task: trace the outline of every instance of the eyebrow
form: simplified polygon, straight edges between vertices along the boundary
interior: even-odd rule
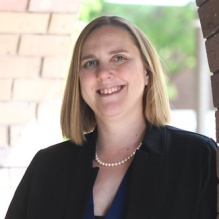
[[[128,53],[128,50],[122,49],[115,49],[117,50],[113,50],[108,53],[111,55],[119,53]],[[89,59],[92,59],[96,57],[92,54],[89,54],[84,56],[81,58],[81,62],[82,61]]]
[[[91,54],[89,54],[87,55],[82,57],[81,60],[82,61],[89,59],[95,58],[95,56]]]
[[[128,53],[128,51],[124,49],[116,49],[118,50],[114,50],[109,53],[110,54],[124,53]]]

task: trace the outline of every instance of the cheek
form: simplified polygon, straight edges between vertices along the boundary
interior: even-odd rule
[[[91,94],[91,92],[93,85],[93,81],[89,74],[81,74],[79,77],[80,88],[82,96],[84,99]]]
[[[95,76],[95,72],[91,71],[81,71],[79,74],[79,79],[81,83],[86,84],[93,81]]]
[[[140,67],[136,66],[138,67],[134,66],[136,67],[129,68],[128,72],[129,73],[124,76],[128,79],[128,80],[133,82],[136,86],[137,83],[140,87],[141,85],[145,86],[146,78],[146,74],[144,69]]]
[[[80,75],[79,80],[81,94],[84,100],[85,96],[86,90],[85,90],[87,86],[86,85],[86,81],[85,77]]]
[[[88,86],[90,79],[89,80],[89,75],[87,74],[82,74],[84,73],[80,74],[79,78],[80,84],[82,88],[86,88]]]

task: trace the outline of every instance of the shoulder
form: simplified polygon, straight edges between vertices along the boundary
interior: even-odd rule
[[[95,141],[95,134],[96,133],[92,132],[90,133],[85,134],[85,139],[82,145],[76,145],[73,141],[69,140],[64,141],[50,146],[46,148],[41,150],[41,153],[49,155],[57,156],[74,153],[80,153],[83,151],[89,150],[89,146],[91,149]]]
[[[208,152],[210,153],[214,153],[216,152],[217,144],[210,138],[206,136],[193,132],[181,129],[171,126],[168,125],[159,127],[148,124],[148,130],[146,134],[144,139],[144,143],[146,147],[146,150],[153,151],[159,151],[159,153],[163,153],[167,152],[174,151],[174,153],[187,153],[185,152],[192,153],[190,152],[196,153],[201,152],[199,153],[204,153]]]
[[[52,145],[48,147],[41,150],[40,151],[41,154],[49,155],[54,156],[58,156],[66,154],[68,154],[75,151],[76,152],[82,149],[82,146],[78,146],[71,141],[72,140],[66,140],[68,141],[61,142],[54,145]]]
[[[82,151],[82,146],[78,146],[73,143],[72,141],[68,140],[67,141],[61,142],[54,145],[52,145],[46,148],[40,150],[37,154],[37,156],[49,158],[53,159],[57,159],[64,156],[69,156],[67,155],[78,153],[81,149]]]
[[[204,135],[190,131],[181,129],[179,128],[167,125],[168,126],[164,126],[165,132],[166,130],[166,135],[172,138],[176,138],[178,140],[190,141],[200,143],[208,143],[209,141],[213,141],[212,139]]]
[[[215,151],[217,147],[217,144],[210,138],[204,135],[189,131],[181,129],[171,126],[164,126],[163,128],[165,131],[166,141],[175,145],[179,147],[181,146],[182,147],[192,149],[190,150],[197,149],[207,151]]]
[[[80,148],[72,143],[71,141],[65,141],[60,143],[59,143],[40,150],[36,154],[33,158],[28,168],[32,171],[34,170],[34,174],[36,175],[38,174],[46,176],[50,172],[52,173],[61,169],[72,166],[72,162],[77,155]]]
[[[93,143],[92,145],[91,141],[93,138],[93,133],[86,135],[87,139],[88,140],[84,141],[83,145],[77,145],[73,142],[70,140],[64,141],[48,147],[41,150],[36,154],[33,160],[36,160],[43,165],[60,165],[68,164],[74,162],[76,162],[83,158],[87,159],[87,157],[91,155],[93,148]]]

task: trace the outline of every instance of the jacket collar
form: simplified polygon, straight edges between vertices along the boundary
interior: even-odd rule
[[[166,126],[161,127],[157,127],[152,125],[149,123],[147,123],[147,131],[142,142],[142,145],[140,151],[146,152],[150,154],[155,154],[163,156],[165,152],[166,129]],[[85,147],[88,151],[88,155],[90,159],[94,159],[95,155],[96,147],[95,149],[97,137],[97,128],[95,128],[93,132],[86,134],[86,140],[83,147]]]
[[[93,187],[98,173],[99,168],[95,167],[94,169],[92,166],[92,161],[95,155],[96,135],[98,134],[94,131],[86,135],[86,140],[82,146],[78,146],[78,161],[72,161],[72,165],[70,168],[71,171],[69,175],[71,176],[69,182],[70,186],[68,191],[67,198],[66,202],[65,219],[76,218],[84,218],[84,213],[90,198]]]
[[[156,205],[156,198],[158,194],[157,188],[159,181],[159,177],[161,173],[164,159],[166,144],[166,127],[156,127],[148,124],[148,128],[144,138],[142,142],[142,146],[136,153],[132,163],[130,167],[130,174],[127,205],[127,213],[125,218],[129,219],[139,217],[137,218],[142,218],[146,216],[150,218],[151,213],[153,212],[152,207]],[[87,141],[85,143],[83,147],[88,152],[85,159],[86,166],[94,159],[95,155],[95,149],[97,134],[96,128],[94,131],[86,136]],[[91,168],[87,169],[85,166],[83,174],[86,179],[84,186],[84,190],[92,190],[98,171],[98,168]],[[86,199],[87,201],[89,196],[88,195]]]
[[[148,129],[144,139],[143,138],[142,147],[137,152],[132,163],[130,167],[130,182],[129,182],[127,214],[125,218],[129,219],[138,217],[139,218],[150,218],[153,206],[156,206],[156,198],[158,194],[157,188],[159,181],[159,176],[161,175],[164,158],[165,152],[165,139],[166,127],[156,127],[148,124]]]

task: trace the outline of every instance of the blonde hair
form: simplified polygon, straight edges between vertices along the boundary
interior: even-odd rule
[[[73,53],[63,100],[61,114],[61,125],[63,136],[64,136],[70,139],[78,145],[81,145],[85,139],[84,134],[91,131],[95,128],[96,124],[94,113],[84,100],[83,100],[80,89],[79,76],[82,46],[89,34],[96,28],[106,25],[110,25],[120,27],[128,31],[139,50],[144,64],[149,75],[149,82],[144,92],[143,103],[145,119],[151,124],[157,126],[163,126],[170,122],[170,110],[164,75],[161,65],[160,59],[156,51],[144,34],[139,28],[129,21],[121,17],[115,16],[102,16],[97,18],[91,22],[83,29],[76,42]]]

